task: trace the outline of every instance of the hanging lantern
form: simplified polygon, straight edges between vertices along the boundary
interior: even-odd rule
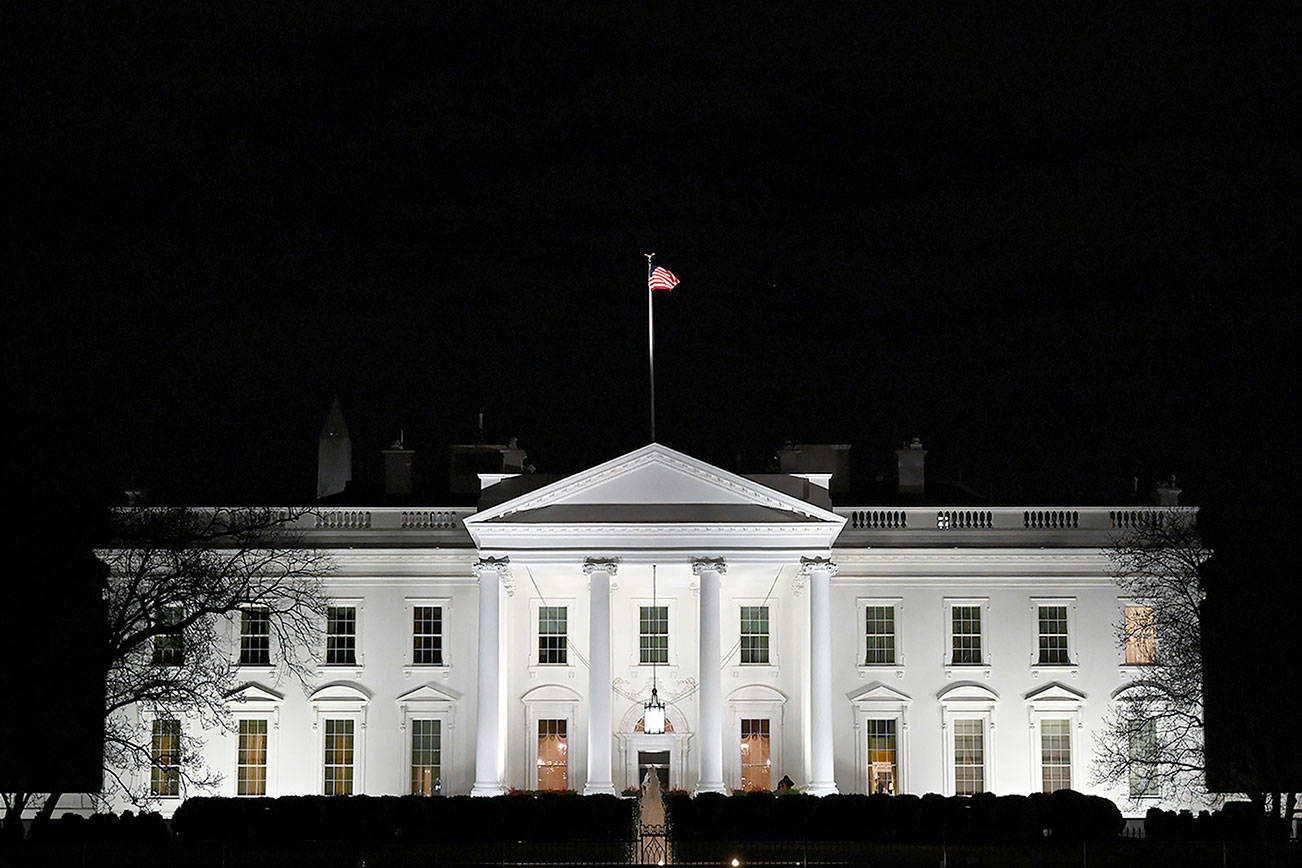
[[[644,732],[648,734],[663,734],[665,730],[665,706],[659,699],[657,691],[653,686],[650,701],[644,705]]]

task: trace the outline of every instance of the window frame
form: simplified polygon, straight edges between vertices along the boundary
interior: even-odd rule
[[[857,620],[857,647],[856,668],[861,678],[893,672],[896,678],[904,678],[906,662],[903,643],[902,615],[904,610],[903,597],[858,597],[856,601]],[[867,652],[867,610],[871,607],[889,607],[893,609],[895,663],[880,663],[866,664]]]
[[[1075,597],[1031,597],[1029,601],[1029,610],[1031,626],[1031,640],[1032,644],[1029,660],[1032,670],[1078,670],[1080,663],[1076,637],[1077,633],[1077,601]],[[1039,609],[1043,606],[1058,606],[1066,608],[1067,649],[1068,663],[1040,663],[1039,646],[1041,634],[1039,628]],[[1032,677],[1039,677],[1038,672]]]
[[[628,666],[635,671],[649,670],[653,663],[641,663],[641,633],[640,612],[642,607],[653,605],[667,607],[667,634],[668,643],[667,662],[653,665],[671,675],[679,668],[679,642],[675,639],[682,636],[677,624],[678,608],[677,598],[657,595],[654,600],[650,596],[630,598],[628,612],[628,635],[635,637],[632,642],[628,657]]]
[[[452,696],[430,685],[425,684],[399,697],[397,701],[399,708],[399,734],[398,742],[399,766],[405,769],[404,792],[409,794],[412,759],[412,722],[416,720],[439,720],[441,734],[440,759],[441,795],[451,795],[457,792],[456,765],[453,761],[456,701]]]
[[[999,697],[992,691],[979,684],[969,683],[959,683],[950,688],[939,697],[941,703],[944,783],[944,795],[956,795],[955,725],[957,721],[976,720],[982,722],[983,752],[983,792],[1000,792],[999,783],[996,779],[998,772],[995,710]]]
[[[567,743],[567,784],[570,790],[581,792],[582,781],[574,777],[586,768],[586,737],[580,737],[580,731],[577,726],[579,715],[578,711],[583,701],[574,690],[559,684],[544,684],[527,692],[521,699],[525,706],[524,731],[526,735],[525,768],[522,780],[531,783],[528,788],[533,789],[537,782],[538,744],[538,721],[546,719],[562,719],[566,721]]]
[[[270,607],[264,604],[250,603],[239,607],[239,611],[233,621],[233,626],[235,645],[235,663],[237,668],[247,672],[270,673],[277,669],[277,664],[273,662],[272,645],[273,632],[270,627],[270,620],[268,616],[267,647],[267,663],[243,663],[243,625],[246,611],[257,609],[261,609],[269,611]]]
[[[882,683],[877,682],[853,698],[855,742],[856,782],[859,792],[870,795],[872,790],[867,739],[869,720],[895,720],[896,740],[897,795],[909,793],[909,709],[912,701],[909,696]]]
[[[267,716],[259,716],[241,715],[234,721],[233,734],[235,742],[236,757],[232,782],[234,788],[233,797],[241,798],[254,797],[267,797],[270,786],[270,747],[272,724]],[[241,771],[246,768],[257,768],[259,764],[249,763],[241,763],[242,741],[245,734],[242,730],[245,723],[263,725],[263,761],[260,765],[263,777],[261,793],[240,793]]]
[[[1042,792],[1041,724],[1046,720],[1065,720],[1069,721],[1071,786],[1075,789],[1086,784],[1086,748],[1083,744],[1084,723],[1083,712],[1085,695],[1060,683],[1054,682],[1036,690],[1026,697],[1027,705],[1029,742],[1029,792]]]
[[[1152,662],[1144,663],[1129,663],[1126,659],[1128,642],[1120,641],[1116,650],[1120,677],[1128,681],[1139,680],[1145,677],[1144,673],[1148,671],[1156,664]],[[1156,614],[1157,606],[1150,600],[1144,600],[1132,597],[1119,597],[1118,602],[1118,617],[1117,626],[1118,634],[1124,641],[1126,628],[1126,609],[1133,607],[1144,607]],[[1153,625],[1153,648],[1156,655],[1158,644],[1156,620]]]
[[[452,618],[453,600],[449,597],[404,597],[405,627],[406,634],[403,658],[403,676],[409,678],[416,673],[437,673],[446,679],[453,665],[451,652]],[[415,611],[417,607],[437,607],[442,610],[441,625],[441,663],[416,663],[414,659]]]
[[[737,616],[734,622],[725,626],[726,633],[721,638],[731,643],[731,647],[735,647],[735,654],[730,655],[725,665],[732,669],[734,677],[740,678],[745,674],[749,677],[760,676],[773,678],[780,669],[781,658],[778,640],[780,632],[778,628],[782,611],[780,601],[773,597],[734,597],[730,602]],[[741,608],[746,607],[761,607],[768,608],[768,653],[769,659],[767,663],[741,663]],[[672,634],[672,612],[670,612],[670,629]],[[670,651],[672,658],[673,644],[671,635]]]
[[[238,719],[257,719],[267,721],[267,762],[266,797],[280,796],[278,770],[279,756],[280,712],[284,697],[259,685],[250,683],[244,685],[226,699],[226,711],[237,722],[232,745],[229,749],[232,765],[229,785],[223,785],[223,789],[229,797],[252,798],[238,795]]]
[[[551,600],[536,606],[534,619],[535,635],[535,665],[544,666],[568,666],[570,662],[569,653],[570,621],[568,605],[560,605]]]
[[[146,771],[150,798],[171,804],[186,797],[185,781],[180,771],[183,765],[184,746],[183,741],[188,722],[181,717],[166,717],[151,713],[142,715],[150,745],[150,761]],[[176,759],[174,765],[158,766],[155,761],[154,730],[155,726],[164,723],[176,723]],[[154,774],[155,768],[163,769],[176,768],[175,780],[176,793],[160,793],[155,791]]]
[[[317,781],[321,784],[317,789],[317,794],[324,794],[325,772],[325,720],[348,719],[354,721],[353,734],[353,794],[365,794],[366,746],[366,724],[369,696],[357,688],[344,684],[330,684],[318,689],[309,699],[313,709],[312,729],[316,734],[316,767],[318,771]]]
[[[978,673],[989,679],[991,671],[990,614],[990,597],[945,597],[943,601],[943,618],[944,642],[942,662],[947,678],[952,678],[955,671],[968,675],[972,673]],[[980,609],[981,629],[980,635],[981,661],[974,663],[953,663],[954,638],[953,621],[953,611],[954,607],[975,607]]]
[[[180,668],[184,666],[186,655],[184,629],[175,634],[160,633],[153,636],[150,648],[150,666]],[[160,621],[155,623],[165,623],[170,626],[181,622],[185,617],[184,608],[178,605],[169,605],[160,608]],[[174,663],[163,659],[170,652],[174,652],[178,658]]]
[[[330,670],[350,670],[360,672],[364,669],[364,597],[332,597],[327,602],[327,621],[323,625],[320,668]],[[347,608],[354,608],[354,662],[327,663],[329,641],[328,608]]]
[[[776,785],[776,780],[772,776],[772,771],[782,768],[783,761],[783,737],[787,697],[780,691],[771,686],[763,684],[750,684],[734,690],[726,699],[730,724],[728,731],[731,736],[732,749],[725,749],[725,778],[729,790],[741,789],[741,720],[746,719],[767,719],[769,723],[769,739],[771,784]]]
[[[576,607],[576,599],[572,597],[549,597],[545,599],[538,597],[534,597],[529,600],[530,640],[528,651],[528,667],[531,677],[536,677],[539,672],[567,673],[567,677],[573,678],[577,666],[575,650],[580,649],[580,645],[573,631],[576,621],[572,616]],[[540,612],[543,607],[566,608],[566,663],[539,663]]]

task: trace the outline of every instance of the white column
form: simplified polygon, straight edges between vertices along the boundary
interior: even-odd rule
[[[479,603],[475,780],[471,792],[471,796],[494,796],[504,794],[502,726],[500,652],[500,590],[509,568],[509,557],[480,559],[473,567],[479,583]]]
[[[709,792],[727,793],[723,778],[723,709],[720,669],[721,635],[721,576],[726,570],[726,564],[720,559],[699,559],[693,562],[693,572],[700,580],[699,617],[700,772],[695,793]]]
[[[826,558],[801,558],[801,572],[808,577],[810,592],[810,712],[811,732],[810,775],[807,792],[820,796],[838,793],[834,777],[834,749],[832,687],[832,660],[830,626],[830,578],[837,572],[837,565]]]
[[[589,576],[590,592],[589,642],[589,683],[588,750],[588,777],[583,790],[584,795],[595,794],[615,794],[612,777],[612,701],[610,607],[611,576],[615,574],[617,567],[615,561],[590,559],[584,563],[584,572]]]

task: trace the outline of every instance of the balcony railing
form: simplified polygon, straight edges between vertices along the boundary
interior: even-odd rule
[[[1173,520],[1192,520],[1196,514],[1196,507],[1092,507],[1070,506],[1005,507],[885,507],[835,507],[835,512],[848,520],[838,542],[880,540],[884,543],[908,540],[942,545],[945,538],[971,540],[982,538],[998,539],[1001,544],[1033,543],[1035,538],[1050,538],[1056,541],[1079,536],[1082,544],[1114,538],[1123,533]]]

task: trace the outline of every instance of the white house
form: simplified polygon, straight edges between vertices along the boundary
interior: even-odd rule
[[[326,507],[303,520],[305,536],[337,561],[323,662],[310,689],[278,676],[255,612],[232,630],[232,654],[243,654],[242,687],[230,700],[235,730],[207,734],[207,762],[224,773],[224,795],[464,793],[491,795],[514,789],[571,789],[586,793],[619,793],[654,769],[670,788],[701,792],[774,787],[784,775],[809,792],[1020,793],[1069,787],[1127,802],[1133,794],[1092,788],[1088,769],[1096,731],[1115,696],[1141,672],[1148,648],[1118,648],[1117,624],[1144,615],[1118,596],[1105,550],[1117,534],[1144,520],[1145,507],[984,507],[832,505],[828,472],[740,476],[655,443],[538,488],[525,476],[484,473],[480,508]],[[901,488],[921,487],[923,451],[917,442],[899,451]],[[655,694],[665,705],[663,727],[645,709]],[[165,751],[169,723],[156,732]]]

